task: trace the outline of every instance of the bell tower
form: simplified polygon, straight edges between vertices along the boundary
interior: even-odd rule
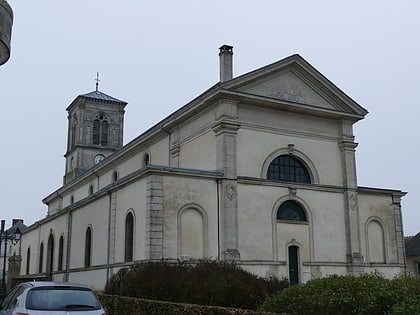
[[[68,117],[68,127],[67,150],[64,156],[66,160],[65,173],[63,183],[67,184],[91,168],[96,164],[100,163],[103,159],[122,148],[123,144],[124,109],[128,102],[119,100],[104,93],[99,91],[97,82],[95,91],[77,96],[75,100],[67,107]]]

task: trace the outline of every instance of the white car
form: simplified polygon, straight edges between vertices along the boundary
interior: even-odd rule
[[[0,305],[0,315],[80,315],[84,314],[89,315],[107,315],[102,307],[95,293],[88,287],[83,285],[65,282],[48,282],[40,281],[38,282],[27,282],[19,284],[10,291]]]

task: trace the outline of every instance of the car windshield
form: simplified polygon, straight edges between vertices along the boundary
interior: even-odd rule
[[[89,288],[69,287],[40,287],[31,289],[28,293],[26,304],[26,309],[37,310],[70,310],[74,311],[81,310],[95,310],[100,309],[100,305],[94,293]]]

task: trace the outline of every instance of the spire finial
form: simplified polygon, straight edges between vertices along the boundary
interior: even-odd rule
[[[96,84],[96,91],[98,91],[99,83],[100,79],[99,78],[99,72],[97,72],[96,79],[95,78]]]

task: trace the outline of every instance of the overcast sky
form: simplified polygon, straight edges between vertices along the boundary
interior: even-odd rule
[[[100,73],[100,91],[127,102],[124,142],[128,142],[217,82],[219,78],[218,48],[223,44],[234,45],[234,77],[298,53],[370,113],[356,126],[358,185],[407,191],[402,204],[405,235],[411,235],[420,231],[418,206],[415,200],[420,196],[419,170],[416,166],[419,160],[420,70],[420,4],[418,0],[289,1],[207,0],[148,1],[138,0],[78,0],[68,1],[46,0],[8,0],[14,11],[11,59],[0,68],[1,140],[0,166],[2,177],[0,184],[1,199],[0,218],[7,219],[7,228],[12,218],[23,218],[28,225],[44,217],[48,208],[40,201],[61,186],[64,173],[67,130],[67,114],[65,109],[77,96],[95,90],[96,71]]]

